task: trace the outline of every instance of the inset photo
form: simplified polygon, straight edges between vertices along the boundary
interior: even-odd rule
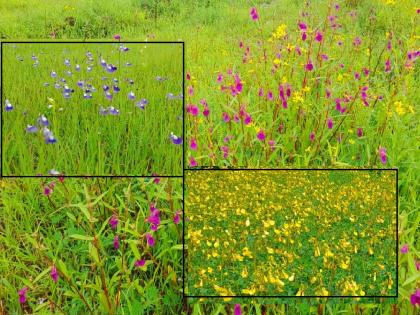
[[[397,243],[396,219],[397,212],[397,170],[196,170],[186,171],[185,186],[185,292],[189,297],[276,296],[331,296],[338,297],[397,296]]]
[[[96,176],[128,176],[182,176],[183,158],[183,42],[153,43],[94,42],[40,43],[2,43],[2,176],[60,175],[77,176],[87,175]]]
[[[3,178],[0,182],[0,260],[0,292],[1,308],[11,314],[151,314],[180,314],[182,309],[183,270],[182,243],[182,178],[99,178],[35,177],[31,178]]]

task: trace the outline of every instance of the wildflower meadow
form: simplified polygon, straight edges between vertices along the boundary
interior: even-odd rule
[[[56,43],[52,44],[32,43],[3,44],[3,95],[4,99],[3,122],[3,175],[65,174],[70,175],[182,175],[182,80],[183,63],[181,43],[171,44],[125,44],[117,42],[100,44]]]
[[[0,287],[2,307],[8,313],[48,313],[71,314],[119,314],[124,313],[135,314],[153,312],[164,314],[179,314],[182,286],[182,179],[125,179],[103,178],[78,179],[61,177],[57,178],[30,178],[1,180],[1,219],[2,229],[0,235],[2,247],[0,272],[2,276]]]
[[[274,296],[396,296],[396,232],[396,171],[350,171],[227,171],[188,171],[186,177],[186,244],[187,248],[186,273],[188,295],[207,296],[259,296],[263,295]]]
[[[55,0],[0,0],[2,143],[2,163],[1,178],[0,229],[0,313],[147,314],[241,315],[250,314],[418,314],[420,307],[419,199],[419,110],[420,6],[417,0],[135,0]],[[391,210],[394,196],[398,200],[397,218]],[[393,174],[398,170],[396,189]],[[67,176],[109,176],[113,178]],[[182,206],[184,192],[186,207]]]

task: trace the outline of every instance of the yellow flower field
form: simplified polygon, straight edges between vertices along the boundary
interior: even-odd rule
[[[189,295],[198,296],[268,295],[273,296],[388,296],[396,294],[396,178],[394,171],[363,171],[329,170],[309,171],[190,171],[186,173],[185,210],[186,220],[186,291]]]

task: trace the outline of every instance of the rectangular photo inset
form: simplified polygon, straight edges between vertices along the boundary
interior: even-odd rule
[[[182,314],[182,274],[183,270],[182,241],[182,178],[146,178],[124,177],[104,178],[33,177],[29,178],[1,178],[0,183],[0,246],[1,250],[0,279],[0,296],[2,313],[7,314],[39,313],[54,314]]]
[[[127,176],[182,176],[183,164],[183,42],[152,43],[134,42],[49,42],[2,43],[2,176],[60,175],[75,176]]]
[[[184,191],[185,203],[185,292],[188,297],[231,297],[235,296],[294,297],[310,296],[335,297],[395,297],[397,293],[397,216],[397,170],[186,170]]]

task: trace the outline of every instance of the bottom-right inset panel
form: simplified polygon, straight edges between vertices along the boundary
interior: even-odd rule
[[[185,173],[185,292],[188,297],[199,296],[396,296],[397,274],[396,254],[397,248],[396,234],[397,206],[397,170],[192,170]]]

